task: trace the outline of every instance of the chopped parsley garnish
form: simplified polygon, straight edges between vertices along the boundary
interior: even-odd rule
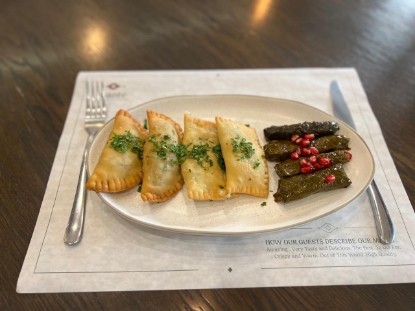
[[[183,164],[187,157],[187,146],[186,146],[182,144],[177,145],[171,144],[169,147],[170,151],[172,152],[176,155],[178,162],[179,165]],[[189,144],[188,146],[190,146]]]
[[[246,127],[250,127],[250,124],[245,124]]]
[[[112,148],[116,151],[122,153],[124,153],[129,150],[135,153],[137,153],[139,158],[142,159],[143,155],[143,149],[145,142],[145,140],[134,135],[129,131],[125,131],[125,134],[120,135],[113,132],[113,136],[111,140],[110,147],[111,148]]]
[[[246,139],[245,138],[241,138],[238,133],[238,135],[234,138],[232,138],[232,151],[236,154],[237,158],[237,162],[238,161],[246,159],[249,159],[254,155],[255,151],[252,142],[246,141]],[[254,169],[258,167],[261,163],[257,160],[254,164],[253,167]]]
[[[187,145],[181,144],[175,144],[169,141],[171,140],[171,135],[152,135],[147,139],[153,143],[152,151],[156,153],[158,158],[165,160],[167,160],[167,154],[170,152],[176,155],[177,160],[170,159],[170,163],[172,166],[177,164],[179,165],[183,164],[185,160],[191,158],[196,160],[199,165],[205,169],[212,167],[214,163],[212,159],[208,153],[210,150],[216,155],[218,164],[221,169],[225,170],[225,166],[220,146],[219,144],[212,147],[209,143],[201,144],[193,144],[191,143]],[[201,137],[199,140],[203,140]],[[190,168],[188,172],[191,172]]]
[[[262,206],[266,206],[267,204],[267,202],[264,202],[260,205]]]
[[[210,148],[209,144],[205,144],[197,145],[193,145],[191,149],[187,151],[187,158],[192,158],[196,160],[199,165],[206,169],[203,164],[204,161],[208,163],[210,167],[213,166],[213,162],[211,158],[209,157],[208,152]]]
[[[152,135],[147,139],[154,144],[153,145],[152,151],[155,152],[156,152],[158,158],[165,160],[167,159],[167,152],[171,151],[167,142],[170,138],[170,136],[168,135],[164,135],[163,139],[159,141],[157,140],[155,135]]]
[[[212,147],[213,154],[214,153],[216,155],[218,164],[220,168],[224,171],[226,171],[226,168],[224,160],[222,153],[221,147],[219,144]]]
[[[222,189],[226,188],[222,185],[219,185],[220,190],[221,189]]]
[[[240,139],[240,138],[239,134],[238,136],[232,139],[232,147],[233,147],[232,151],[235,153],[239,154],[239,158],[242,159],[250,159],[255,152],[255,149],[253,149],[253,145],[251,142],[247,142],[245,138],[242,138],[238,143],[238,139]]]
[[[144,119],[144,126],[143,124],[144,129],[148,130],[148,123],[147,119]]]
[[[142,189],[142,186],[140,185],[137,190],[137,192],[141,193]]]

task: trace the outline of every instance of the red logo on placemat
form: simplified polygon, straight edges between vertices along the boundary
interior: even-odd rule
[[[120,87],[120,85],[116,83],[112,83],[107,86],[107,87],[113,90],[114,90]]]

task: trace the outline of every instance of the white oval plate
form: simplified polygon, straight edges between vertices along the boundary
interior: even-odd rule
[[[183,116],[186,111],[199,118],[214,121],[215,115],[228,118],[255,128],[262,145],[266,143],[263,133],[263,129],[272,125],[280,125],[298,123],[306,121],[337,121],[340,126],[339,134],[349,137],[353,160],[344,167],[353,184],[347,188],[317,194],[301,200],[286,204],[274,203],[273,196],[277,188],[278,177],[273,168],[276,163],[268,162],[270,178],[270,193],[267,199],[244,195],[224,201],[195,201],[188,198],[185,186],[174,198],[162,203],[146,203],[141,200],[140,193],[137,192],[138,186],[124,192],[115,194],[98,193],[101,199],[118,213],[135,222],[151,227],[184,233],[210,235],[240,235],[273,231],[293,227],[319,218],[339,210],[360,195],[368,186],[374,175],[374,160],[368,147],[361,137],[347,125],[328,114],[305,104],[288,100],[250,96],[220,95],[216,96],[185,96],[165,98],[146,103],[128,111],[141,123],[146,117],[146,110],[151,109],[166,115],[183,125]],[[113,126],[112,118],[97,135],[90,149],[87,163],[89,175],[94,170],[102,150]],[[265,201],[267,206],[260,206]]]

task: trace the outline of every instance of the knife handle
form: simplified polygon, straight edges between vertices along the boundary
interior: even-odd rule
[[[395,230],[391,219],[385,204],[381,196],[377,186],[373,179],[367,190],[372,207],[376,224],[377,231],[379,239],[382,244],[391,244],[394,240],[395,234]]]

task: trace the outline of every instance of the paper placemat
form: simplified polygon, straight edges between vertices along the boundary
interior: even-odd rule
[[[117,72],[81,72],[77,78],[72,100],[32,239],[17,284],[17,293],[153,290],[219,288],[330,285],[415,282],[415,221],[414,213],[355,69],[266,69],[262,70],[143,71]],[[101,201],[95,193],[89,193],[83,242],[71,247],[63,244],[63,235],[70,213],[76,189],[81,159],[87,135],[84,129],[85,83],[87,79],[103,80],[107,92],[108,114],[111,118],[120,108],[128,109],[152,100],[169,96],[227,94],[252,95],[289,99],[305,103],[332,114],[329,84],[334,78],[340,82],[358,131],[371,149],[377,166],[375,177],[396,229],[395,243],[386,246],[379,243],[368,197],[364,194],[340,211],[301,226],[282,231],[247,236],[217,237],[189,235],[162,231],[135,224],[118,215]]]

